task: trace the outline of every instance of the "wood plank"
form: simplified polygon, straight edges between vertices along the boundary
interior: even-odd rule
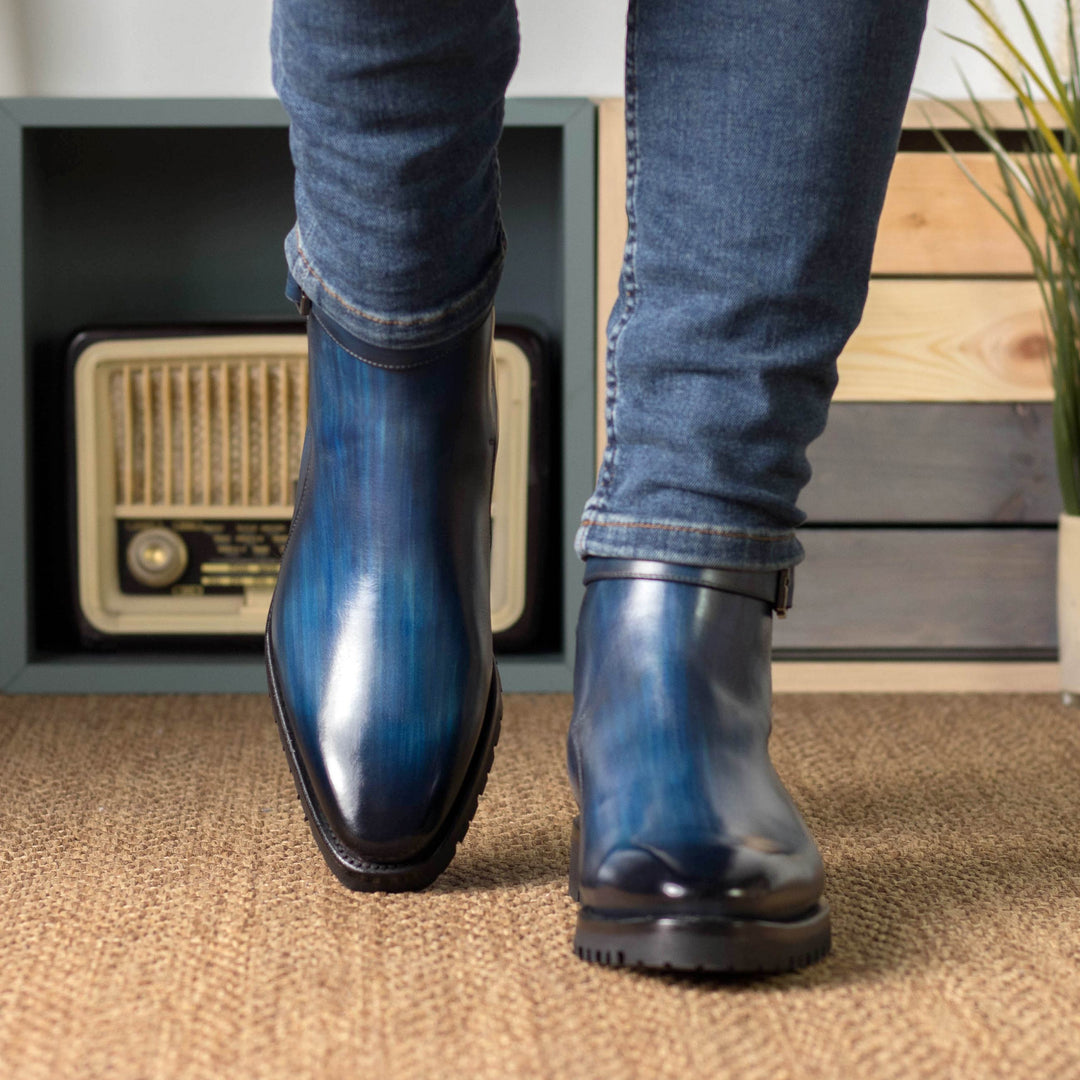
[[[873,279],[861,321],[838,360],[840,379],[834,401],[1051,401],[1053,397],[1048,342],[1043,330],[1041,296],[1034,280],[1013,281],[924,279],[920,280]]]
[[[908,693],[913,692],[958,693],[1059,693],[1061,687],[1059,666],[1056,662],[879,661],[792,661],[776,660],[772,667],[773,688],[775,693]]]
[[[928,130],[932,125],[942,129],[963,129],[964,125],[946,105],[932,100],[911,99],[905,109],[902,124],[903,130]],[[1015,101],[1008,99],[988,100],[979,102],[988,114],[995,128],[1001,130],[1018,130],[1023,128],[1023,120]],[[599,111],[611,110],[616,111],[621,122],[624,101],[622,97],[594,99]],[[1060,117],[1047,102],[1040,102],[1039,113],[1054,127],[1061,128]],[[949,103],[959,106],[969,116],[971,112],[970,102],[963,99],[955,99]]]
[[[902,126],[906,130],[927,130],[932,127],[965,130],[965,125],[948,106],[935,100],[910,100],[905,110]],[[1023,130],[1024,124],[1022,114],[1013,99],[981,100],[980,105],[987,114],[992,125],[998,130]],[[1062,119],[1048,102],[1039,102],[1037,110],[1050,126],[1061,129]],[[974,113],[970,101],[959,99],[949,103],[960,107],[969,118]]]
[[[841,404],[833,406],[826,431],[808,450],[814,473],[799,502],[811,523],[1036,523],[1054,526],[1061,511],[1052,432],[1052,407],[1047,404]]]
[[[1052,529],[806,529],[800,533],[808,558],[796,572],[795,606],[786,619],[776,621],[776,648],[867,650],[876,649],[943,650],[1024,650],[1056,648],[1056,531]]]
[[[1003,219],[944,152],[930,153],[901,152],[896,156],[879,225],[871,273],[939,275],[1031,274],[1032,268],[1027,251]],[[958,155],[974,176],[992,193],[1002,191],[998,171],[991,154],[974,152]]]

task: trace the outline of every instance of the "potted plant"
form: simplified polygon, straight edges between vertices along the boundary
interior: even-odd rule
[[[1068,703],[1080,702],[1080,161],[1080,65],[1072,0],[1063,0],[1066,30],[1065,63],[1057,61],[1026,0],[1014,0],[1039,57],[1031,59],[1019,48],[990,4],[966,0],[988,30],[989,48],[950,34],[945,35],[983,56],[1009,84],[1027,136],[1023,150],[1010,152],[1002,143],[985,106],[976,97],[967,79],[962,76],[973,110],[971,114],[935,95],[927,95],[958,114],[994,156],[1003,186],[999,193],[990,192],[971,174],[941,131],[931,123],[935,136],[971,182],[1009,224],[1028,251],[1043,300],[1047,335],[1052,344],[1051,359],[1054,393],[1053,432],[1063,511],[1059,518],[1058,593],[1058,626],[1063,698]]]

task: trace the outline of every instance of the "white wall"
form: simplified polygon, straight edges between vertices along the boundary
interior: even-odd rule
[[[271,94],[267,43],[272,0],[0,0],[0,94],[99,96],[265,96]],[[549,95],[618,96],[622,91],[622,55],[625,0],[518,0],[523,36],[522,57],[509,92],[514,96]],[[941,29],[980,39],[980,27],[963,0],[931,0],[928,26],[915,78],[915,88],[960,98],[963,87],[952,66],[960,57],[978,93],[985,97],[1008,97],[1006,85],[977,56],[942,37]],[[1030,0],[1044,28],[1059,29],[1061,0]],[[999,0],[998,8],[1011,14],[1012,0]]]

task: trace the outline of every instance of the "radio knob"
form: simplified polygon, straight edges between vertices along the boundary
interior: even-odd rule
[[[127,565],[133,577],[140,583],[149,587],[164,588],[174,583],[183,575],[188,563],[188,553],[186,545],[181,536],[171,529],[160,527],[154,527],[138,531],[129,542],[126,555]]]

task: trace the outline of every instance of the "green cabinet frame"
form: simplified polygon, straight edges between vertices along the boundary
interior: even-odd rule
[[[0,688],[5,692],[264,692],[263,661],[255,654],[201,653],[95,653],[79,647],[42,647],[37,631],[47,598],[37,595],[34,561],[41,551],[35,533],[33,476],[31,368],[40,345],[28,311],[44,311],[42,266],[81,250],[58,232],[33,223],[48,219],[35,186],[44,173],[32,163],[34,140],[45,141],[66,129],[79,146],[92,146],[95,131],[116,138],[168,139],[181,132],[186,140],[217,139],[234,132],[287,128],[286,114],[275,100],[149,100],[0,98],[0,293],[6,300],[0,344],[0,456],[9,466],[0,472]],[[571,690],[574,623],[581,594],[579,565],[572,547],[580,512],[595,480],[595,107],[589,100],[576,99],[513,99],[507,103],[505,131],[516,146],[517,171],[504,170],[504,191],[513,194],[524,240],[518,243],[511,228],[505,299],[496,300],[501,317],[528,316],[530,274],[543,276],[537,294],[558,350],[558,500],[560,645],[551,652],[500,657],[499,667],[506,690],[538,692]],[[93,253],[104,273],[125,253],[105,251]],[[537,170],[519,168],[533,159],[529,141],[535,139]],[[533,251],[547,259],[543,266],[528,264]],[[280,258],[275,273],[284,281],[284,261]]]

